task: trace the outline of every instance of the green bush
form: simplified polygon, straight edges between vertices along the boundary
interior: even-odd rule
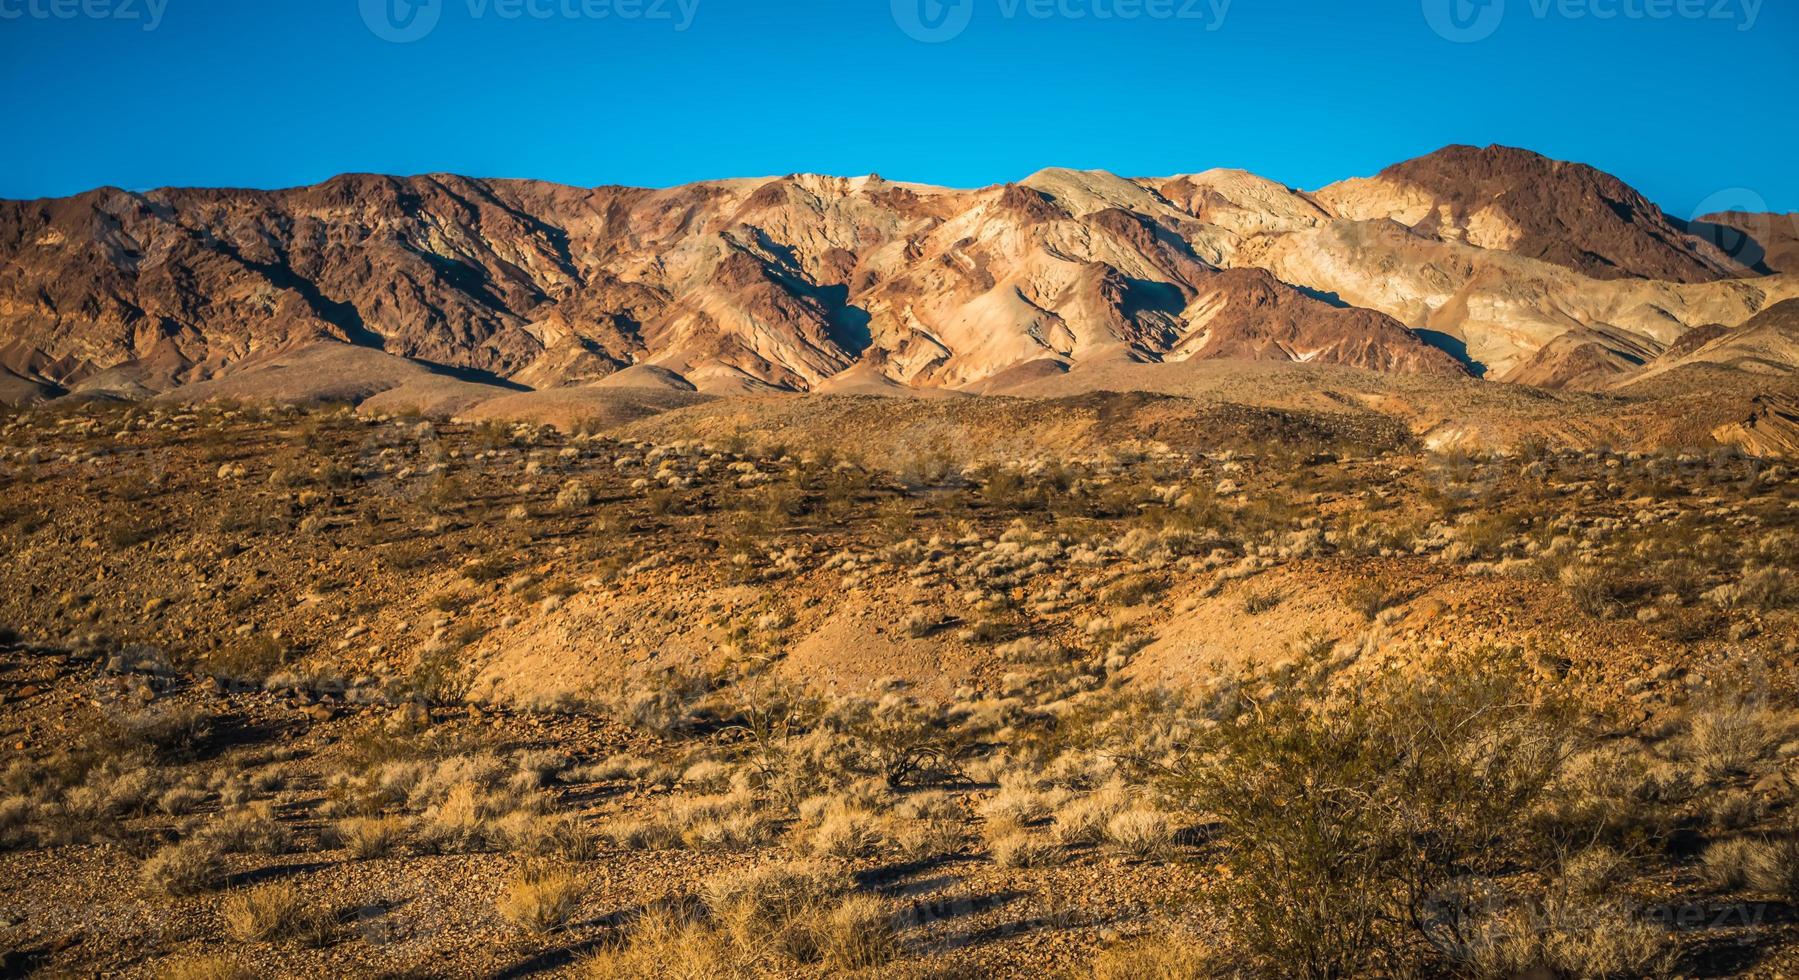
[[[1566,739],[1562,710],[1531,697],[1518,659],[1481,651],[1408,672],[1392,670],[1356,684],[1350,693],[1290,690],[1271,700],[1252,702],[1199,737],[1167,772],[1165,789],[1173,799],[1223,822],[1223,877],[1211,895],[1243,953],[1273,974],[1312,978],[1408,972],[1441,956],[1431,934],[1431,909],[1444,888],[1462,876],[1499,869],[1524,846],[1525,816],[1556,772]]]

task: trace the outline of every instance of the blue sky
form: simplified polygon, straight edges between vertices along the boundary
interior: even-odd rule
[[[12,145],[0,154],[0,198],[62,195],[101,185],[291,186],[350,171],[534,177],[578,184],[667,185],[710,177],[814,171],[973,186],[1020,178],[1044,166],[1098,167],[1138,176],[1236,165],[1308,189],[1456,142],[1516,144],[1611,170],[1681,216],[1705,200],[1799,211],[1799,142],[1791,99],[1799,87],[1799,6],[1783,0],[1480,0],[1395,0],[1373,4],[1342,0],[488,0],[132,0],[0,0],[0,104]]]

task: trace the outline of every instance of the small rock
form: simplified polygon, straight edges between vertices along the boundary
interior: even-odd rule
[[[429,727],[431,723],[430,713],[426,706],[417,702],[408,702],[395,709],[389,716],[386,726],[390,733],[399,734],[407,734],[419,732]]]

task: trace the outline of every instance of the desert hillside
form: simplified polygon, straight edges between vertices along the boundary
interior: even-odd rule
[[[1539,438],[1513,455],[1432,451],[1392,416],[1308,407],[1255,409],[1206,390],[1278,385],[1217,363],[1119,364],[1186,393],[1094,390],[1056,398],[706,397],[644,367],[613,376],[632,398],[689,400],[591,431],[348,410],[88,401],[0,418],[0,731],[10,757],[0,776],[0,963],[9,974],[238,978],[278,975],[456,975],[621,978],[1056,976],[1177,978],[1399,975],[1788,976],[1798,962],[1793,814],[1799,602],[1794,471],[1744,453],[1558,451]],[[1387,376],[1309,365],[1336,397],[1383,396]],[[1443,393],[1417,375],[1416,411]],[[1529,400],[1531,388],[1455,383]],[[1334,931],[1359,906],[1366,928]]]
[[[1738,324],[1799,289],[1793,275],[1775,272],[1786,243],[1773,235],[1745,265],[1608,174],[1512,148],[1454,147],[1309,194],[1231,169],[1136,180],[1101,172],[1046,170],[1012,184],[971,190],[809,174],[714,181],[666,189],[568,187],[531,181],[351,175],[292,190],[100,189],[67,199],[0,202],[0,396],[15,404],[64,396],[138,398],[229,376],[306,347],[330,342],[406,358],[465,381],[539,390],[583,385],[638,364],[666,369],[704,393],[828,390],[846,372],[863,384],[974,390],[1028,366],[1059,369],[1106,357],[1152,362],[1221,359],[1340,365],[1391,373],[1477,376],[1557,387],[1602,387],[1625,379],[1697,327]],[[1751,231],[1781,223],[1737,217]],[[322,389],[367,379],[321,379]]]
[[[1732,213],[1680,222],[1611,175],[1521,150],[1459,146],[1310,192],[1226,168],[1152,179],[1052,168],[1000,187],[958,189],[803,174],[646,189],[465,178],[348,176],[295,190],[109,190],[0,206],[0,921],[0,975],[246,980],[268,976],[465,976],[680,980],[1049,976],[1098,980],[1792,977],[1799,963],[1799,283],[1779,216]]]

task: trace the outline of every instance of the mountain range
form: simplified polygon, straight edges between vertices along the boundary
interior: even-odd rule
[[[339,383],[360,373],[370,394],[421,371],[450,383],[542,392],[609,382],[712,394],[788,391],[1002,392],[1092,363],[1248,360],[1338,365],[1383,373],[1477,378],[1549,388],[1620,389],[1713,349],[1758,314],[1799,293],[1799,215],[1724,214],[1680,221],[1610,174],[1515,148],[1457,146],[1307,193],[1236,169],[1137,179],[1096,171],[1047,169],[1015,183],[972,190],[810,174],[712,181],[665,189],[579,188],[527,180],[349,175],[290,190],[100,189],[63,199],[0,202],[0,399],[16,402],[63,396],[134,397],[212,385],[302,353]],[[1748,359],[1760,372],[1794,360],[1780,342]]]

